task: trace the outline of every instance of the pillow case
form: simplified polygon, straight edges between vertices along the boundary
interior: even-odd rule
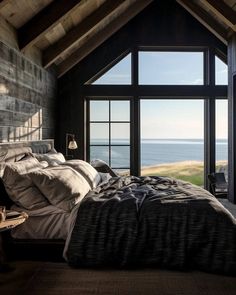
[[[98,159],[96,159],[92,161],[91,164],[98,172],[107,173],[108,173],[113,177],[117,177],[119,176],[105,161]]]
[[[7,193],[13,202],[19,206],[29,210],[42,208],[50,204],[40,191],[34,185],[30,178],[29,178],[27,173],[30,172],[41,169],[42,166],[37,159],[29,156],[18,162],[10,163],[6,163],[2,180]]]
[[[89,191],[90,187],[88,183],[83,176],[70,167],[62,165],[54,167],[51,167],[44,169],[34,171],[28,174],[31,179],[36,186],[41,192],[48,200],[51,204],[66,211],[70,211],[76,204],[80,202]]]
[[[61,153],[56,152],[56,150],[52,150],[46,154],[31,154],[39,161],[44,161],[48,162],[49,166],[55,166],[60,165],[60,164],[65,162],[66,161],[64,155]]]
[[[70,160],[63,163],[63,165],[69,166],[71,167],[78,172],[87,180],[89,184],[92,189],[96,188],[97,186],[101,181],[101,177],[99,174],[89,163],[82,160],[76,159],[72,160]]]

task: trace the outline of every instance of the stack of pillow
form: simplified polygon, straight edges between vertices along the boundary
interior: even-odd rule
[[[6,190],[9,196],[15,204],[28,210],[32,210],[42,208],[51,204],[67,212],[70,212],[74,206],[80,202],[87,194],[91,190],[96,188],[101,181],[101,175],[88,163],[81,160],[74,160],[66,161],[62,154],[53,150],[46,154],[32,154],[28,155],[19,162],[7,163],[3,175],[3,182]]]

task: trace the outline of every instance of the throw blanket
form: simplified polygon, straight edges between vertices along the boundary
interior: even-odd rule
[[[189,183],[166,177],[113,177],[107,183],[89,193],[80,205],[75,223],[70,239],[66,255],[70,265],[79,267],[83,266],[88,267],[101,265],[122,266],[153,266],[178,269],[192,268],[206,271],[236,274],[236,219],[209,193],[203,189]]]

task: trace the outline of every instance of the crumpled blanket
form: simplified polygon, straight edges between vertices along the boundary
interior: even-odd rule
[[[200,187],[176,179],[165,177],[113,177],[106,183],[88,194],[80,205],[66,254],[69,265],[80,267],[109,266],[123,267],[132,266],[153,266],[161,268],[182,269],[194,269],[236,275],[236,219],[208,192]]]

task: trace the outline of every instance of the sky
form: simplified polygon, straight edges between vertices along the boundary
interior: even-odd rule
[[[141,109],[141,139],[154,138],[203,138],[204,104],[203,100],[173,100],[148,100],[141,100],[140,111]],[[144,52],[139,52],[139,85],[203,85],[203,52]],[[131,54],[128,55],[92,84],[98,85],[101,84],[131,85]],[[216,105],[216,138],[227,138],[227,100],[217,100]],[[127,102],[115,102],[112,107],[112,120],[129,120],[129,107]],[[222,62],[218,57],[215,58],[216,68],[216,76],[215,74],[216,85],[227,85],[227,65]],[[91,109],[93,120],[107,120],[109,115],[108,108],[108,103],[97,103]],[[123,138],[129,136],[128,125],[124,123],[119,125],[114,123],[112,126],[112,134],[118,138]],[[109,133],[108,125],[104,124],[97,127],[94,123],[91,134],[93,138],[102,138]]]

